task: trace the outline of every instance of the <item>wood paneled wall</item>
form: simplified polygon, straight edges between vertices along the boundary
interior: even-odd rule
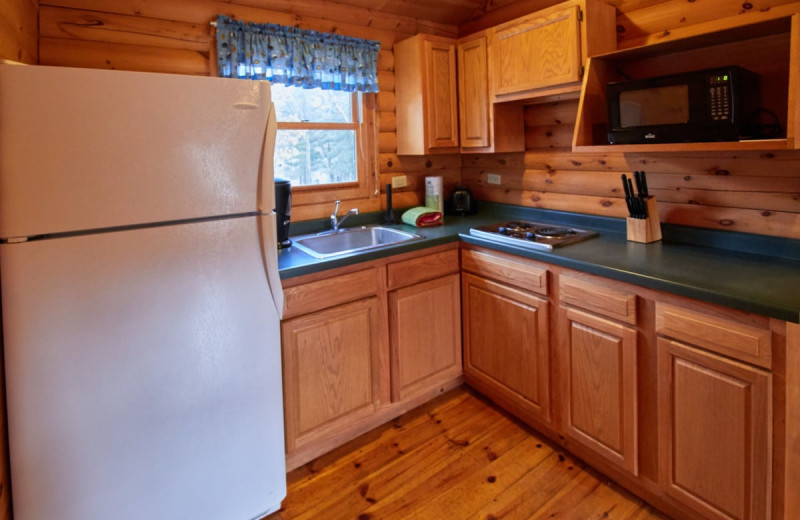
[[[578,104],[574,101],[526,107],[526,150],[525,154],[396,156],[395,107],[392,44],[420,31],[448,36],[463,35],[554,4],[559,0],[522,0],[499,3],[481,17],[466,22],[458,28],[424,21],[410,16],[378,16],[373,10],[320,0],[176,0],[169,2],[151,2],[144,0],[40,0],[40,63],[47,64],[200,74],[213,74],[213,32],[208,23],[219,13],[257,22],[272,22],[380,40],[379,73],[380,77],[378,158],[379,180],[382,187],[395,175],[407,174],[408,187],[395,190],[395,207],[415,205],[423,201],[425,175],[443,175],[447,191],[462,179],[471,186],[480,199],[617,217],[625,215],[618,174],[639,169],[646,170],[665,222],[800,238],[800,168],[800,152],[713,154],[573,154],[569,147]],[[635,45],[672,29],[725,16],[755,12],[786,3],[790,0],[724,0],[688,2],[684,0],[608,0],[618,8],[617,27],[620,47]],[[330,212],[327,205],[296,210],[295,219],[323,217]],[[485,184],[486,173],[500,173],[503,181],[499,188]],[[349,201],[363,209],[377,209],[377,201]]]
[[[526,150],[525,154],[462,155],[462,177],[480,199],[537,207],[623,218],[626,212],[619,174],[639,170],[646,170],[651,191],[658,199],[662,222],[794,238],[800,238],[800,152],[789,151],[773,152],[625,154],[572,154],[570,147],[577,110],[577,101],[526,106]],[[618,7],[617,28],[620,48],[633,46],[685,25],[705,22],[725,16],[743,15],[787,3],[787,0],[688,2],[684,0],[611,0]],[[510,18],[524,14],[525,5],[541,4],[543,0],[522,0],[502,8],[503,15]],[[493,24],[501,13],[499,9],[491,16],[461,25],[462,30],[476,30]],[[501,186],[486,184],[487,173],[501,174]]]
[[[392,45],[420,31],[454,37],[457,33],[457,26],[438,24],[405,16],[377,15],[373,10],[318,0],[237,0],[233,2],[209,0],[175,0],[168,2],[149,2],[142,0],[40,0],[40,64],[207,75],[216,73],[214,32],[209,23],[219,14],[260,23],[275,23],[378,40],[382,43],[378,65],[380,92],[376,95],[379,113],[378,164],[381,187],[391,181],[391,175],[408,175],[408,186],[395,191],[394,207],[417,205],[424,198],[424,175],[443,175],[446,185],[452,186],[460,180],[461,161],[458,155],[426,158],[397,158],[396,150],[394,82]],[[300,220],[330,215],[332,204],[293,208],[293,219]],[[372,199],[343,201],[347,208],[355,206],[362,210],[378,210],[382,200]]]
[[[34,64],[38,62],[38,29],[37,25],[38,11],[38,0],[0,0],[0,59],[6,59],[19,62]]]

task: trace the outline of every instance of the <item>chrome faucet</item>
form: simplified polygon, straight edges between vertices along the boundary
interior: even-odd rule
[[[330,215],[331,222],[332,232],[338,232],[341,225],[350,215],[357,215],[359,212],[357,208],[351,208],[340,220],[337,216],[338,211],[339,207],[341,201],[337,200],[335,204],[334,212]]]

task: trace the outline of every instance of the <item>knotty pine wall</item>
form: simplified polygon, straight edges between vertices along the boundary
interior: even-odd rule
[[[5,59],[30,64],[38,63],[38,29],[37,25],[38,7],[38,0],[0,0],[0,61]],[[0,520],[8,520],[12,518],[11,511],[6,427],[5,420],[4,375],[2,364],[0,364]]]
[[[0,59],[6,59],[19,62],[34,64],[38,62],[38,29],[37,25],[38,13],[38,0],[0,0]]]
[[[480,199],[617,217],[625,215],[618,174],[638,169],[647,170],[652,190],[659,200],[663,221],[712,228],[800,238],[800,156],[799,152],[754,153],[634,154],[573,154],[569,149],[578,101],[526,107],[526,152],[517,154],[467,155],[396,156],[392,44],[420,31],[449,36],[464,35],[556,3],[558,0],[523,0],[504,4],[459,27],[430,23],[412,17],[376,15],[373,11],[322,0],[238,0],[230,2],[212,0],[157,2],[142,0],[40,0],[39,45],[40,63],[45,64],[202,74],[214,74],[213,34],[208,22],[220,13],[258,22],[274,22],[380,40],[379,71],[381,92],[376,96],[379,110],[378,177],[382,187],[398,174],[408,175],[408,187],[395,192],[395,206],[410,206],[423,200],[423,178],[427,175],[443,175],[448,188],[462,179],[471,186]],[[621,49],[682,26],[765,9],[790,2],[786,0],[608,0],[618,8],[618,35]],[[329,213],[328,205],[295,208],[295,219],[323,217]],[[501,173],[502,181],[500,188],[485,184],[486,173]],[[363,210],[377,209],[377,200],[348,201]]]
[[[394,81],[392,45],[421,31],[452,37],[457,36],[457,26],[438,24],[405,16],[377,15],[370,10],[319,0],[236,0],[232,2],[209,0],[175,0],[168,2],[151,2],[144,0],[40,0],[39,42],[41,64],[205,75],[216,74],[214,29],[208,24],[218,13],[258,23],[275,23],[378,40],[382,43],[378,62],[380,91],[376,96],[379,118],[377,169],[370,178],[382,187],[395,175],[408,175],[408,186],[394,194],[395,207],[416,205],[424,198],[424,175],[442,175],[448,187],[460,181],[461,160],[458,155],[439,156],[427,158],[397,157],[396,152]],[[309,206],[294,206],[293,220],[325,217],[331,213],[332,203]],[[363,211],[380,209],[382,197],[342,202],[347,207],[357,207]]]
[[[646,170],[651,191],[658,199],[662,222],[795,238],[800,238],[800,151],[715,153],[627,154],[573,154],[570,148],[578,102],[572,101],[528,106],[525,113],[526,153],[462,156],[462,177],[479,199],[536,207],[616,217],[626,215],[619,174],[639,170]],[[783,0],[688,0],[610,0],[618,8],[617,29],[620,48],[634,46],[682,26],[766,9],[791,2]],[[541,0],[522,0],[460,27],[462,35],[526,13],[531,7],[540,8]],[[502,174],[500,187],[485,183],[488,172]]]

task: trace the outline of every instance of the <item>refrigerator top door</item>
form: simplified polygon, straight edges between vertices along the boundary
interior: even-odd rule
[[[39,66],[0,65],[0,239],[253,212],[260,210],[272,211],[272,207],[259,207],[264,183],[271,187],[272,157],[262,157],[267,120],[271,109],[269,82],[162,74]]]

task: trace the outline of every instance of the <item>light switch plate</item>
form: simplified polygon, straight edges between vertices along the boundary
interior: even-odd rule
[[[487,175],[487,181],[489,184],[493,184],[500,185],[501,183],[501,175],[499,174],[490,173],[488,174]]]

